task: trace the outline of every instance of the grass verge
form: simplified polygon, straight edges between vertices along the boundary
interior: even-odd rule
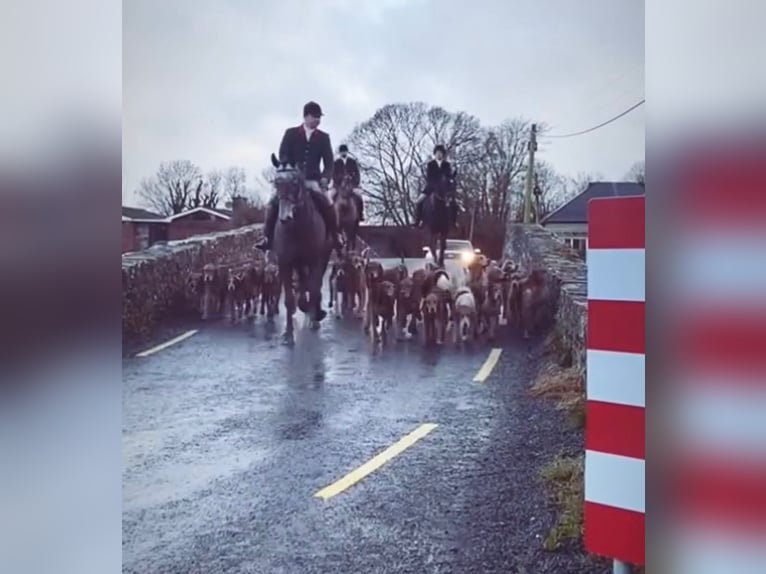
[[[557,550],[566,540],[577,540],[582,536],[583,524],[584,486],[583,480],[584,466],[584,455],[569,457],[559,455],[542,469],[542,478],[549,486],[552,498],[558,510],[558,514],[556,522],[547,535],[543,543],[545,549],[549,551]]]
[[[563,368],[558,365],[554,364],[546,367],[540,373],[529,391],[532,396],[549,398],[555,400],[556,408],[566,414],[575,428],[585,428],[585,409],[586,403],[585,396],[584,373],[580,370],[573,367]]]
[[[584,483],[584,454],[574,457],[568,457],[560,454],[542,469],[542,477],[549,489],[551,497],[557,509],[557,520],[543,542],[544,548],[549,551],[557,550],[566,540],[578,540],[582,537],[583,527]],[[585,379],[583,370],[573,367],[571,361],[571,352],[567,348],[560,335],[554,331],[545,341],[545,353],[552,360],[539,374],[529,391],[532,396],[554,400],[557,409],[565,413],[575,428],[582,429],[585,425]]]

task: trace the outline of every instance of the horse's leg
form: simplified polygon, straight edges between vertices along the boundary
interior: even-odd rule
[[[440,255],[439,260],[440,258],[439,266],[444,268],[445,261],[446,239],[447,233],[440,233]]]
[[[413,311],[410,316],[409,320],[409,324],[408,331],[413,337],[416,336],[418,332],[417,327],[417,311]]]
[[[400,303],[398,301],[396,304],[396,311],[395,309],[397,330],[396,339],[399,340],[403,340],[405,331],[406,325],[407,316],[405,310],[400,307]]]
[[[211,294],[211,290],[210,285],[206,283],[203,289],[202,321],[203,321],[208,319],[210,311]]]
[[[280,278],[285,299],[284,304],[286,312],[286,322],[285,331],[283,335],[283,342],[291,347],[294,343],[294,330],[293,319],[296,308],[295,294],[293,286],[293,271],[291,267],[285,266],[280,271]]]
[[[307,287],[309,298],[308,308],[310,312],[311,328],[315,330],[319,328],[320,322],[326,317],[327,313],[322,308],[322,298],[321,289],[326,267],[326,261],[322,259],[309,269],[308,276]]]
[[[372,323],[373,317],[373,306],[368,296],[366,303],[366,306],[364,310],[364,317],[363,330],[365,334],[369,334],[370,331],[373,327]]]
[[[429,237],[429,248],[435,264],[439,265],[438,264],[439,255],[437,254],[436,245],[436,236],[434,232],[430,232]]]

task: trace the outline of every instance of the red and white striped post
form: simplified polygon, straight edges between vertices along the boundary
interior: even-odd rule
[[[645,197],[595,199],[589,202],[588,223],[587,281],[588,287],[585,488],[584,528],[586,549],[591,553],[614,558],[616,572],[627,569],[627,563],[644,565],[645,526]]]
[[[666,385],[671,392],[663,398],[671,416],[671,489],[672,531],[671,572],[718,574],[766,572],[766,149],[745,141],[738,149],[694,152],[678,171],[673,191],[674,239],[670,250],[671,264],[662,284],[670,283],[669,316],[673,329],[668,341],[673,360],[671,376]]]

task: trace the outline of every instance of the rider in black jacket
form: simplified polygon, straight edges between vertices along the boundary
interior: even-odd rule
[[[339,157],[335,160],[333,172],[333,190],[331,194],[331,200],[334,202],[343,180],[346,175],[350,175],[353,188],[353,197],[355,198],[360,221],[364,221],[363,208],[363,199],[359,191],[361,178],[358,164],[356,160],[348,155],[348,145],[342,144],[339,148]]]
[[[449,191],[449,186],[451,185],[454,174],[451,163],[446,160],[446,147],[440,144],[435,146],[434,151],[434,159],[428,162],[426,170],[426,188],[416,200],[415,226],[422,226],[423,210],[423,203],[426,197],[435,191],[440,190]],[[453,196],[450,203],[452,209],[454,222],[457,205]]]
[[[328,232],[336,249],[340,249],[341,245],[338,234],[337,217],[326,193],[333,171],[333,154],[329,134],[318,129],[323,113],[318,103],[310,102],[303,107],[304,122],[300,126],[289,128],[285,131],[279,150],[279,162],[298,166],[303,170],[306,186],[324,219]],[[264,228],[264,238],[257,246],[263,250],[272,249],[274,234],[278,213],[278,199],[275,193],[270,200]],[[324,168],[320,170],[320,161]]]

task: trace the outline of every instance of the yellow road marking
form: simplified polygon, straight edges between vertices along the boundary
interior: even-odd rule
[[[493,348],[490,352],[488,357],[473,379],[474,382],[484,382],[489,376],[497,363],[502,352],[502,349],[498,348]]]
[[[149,349],[141,352],[136,355],[136,357],[146,357],[162,350],[168,347],[184,340],[192,336],[198,332],[198,330],[194,329],[186,332],[166,342]]]
[[[425,423],[386,449],[364,464],[334,483],[317,492],[314,496],[326,500],[342,492],[352,486],[408,448],[432,431],[438,425],[430,423]]]

